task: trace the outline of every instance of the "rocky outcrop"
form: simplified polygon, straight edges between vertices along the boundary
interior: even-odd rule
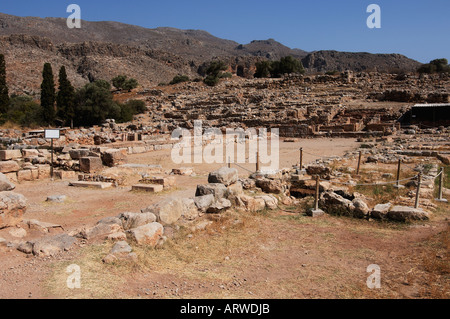
[[[380,54],[360,53],[329,51],[317,51],[308,55],[302,59],[303,66],[310,71],[317,72],[338,71],[342,72],[348,70],[359,72],[367,71],[386,72],[394,70],[402,70],[406,72],[415,72],[422,64],[399,54]]]

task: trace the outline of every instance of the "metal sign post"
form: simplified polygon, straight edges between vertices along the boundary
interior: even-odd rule
[[[53,169],[54,165],[53,156],[54,154],[53,141],[60,138],[60,130],[58,129],[48,129],[50,130],[45,130],[45,139],[50,139],[51,141],[51,163],[50,172],[51,178],[53,181]]]

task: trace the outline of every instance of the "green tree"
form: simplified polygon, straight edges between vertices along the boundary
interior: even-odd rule
[[[262,61],[256,63],[256,71],[254,75],[254,77],[259,78],[267,78],[271,76],[272,67],[272,63],[269,61]]]
[[[137,114],[141,114],[147,111],[147,108],[144,101],[140,100],[129,100],[124,104],[120,104],[121,111],[120,112],[120,117],[115,119],[119,123],[129,122],[133,120],[133,116]]]
[[[426,73],[430,74],[435,73],[441,73],[450,72],[450,66],[447,59],[443,58],[444,59],[436,59],[431,61],[430,63],[422,65],[418,70],[419,73]]]
[[[9,97],[7,84],[6,81],[6,65],[5,61],[4,56],[3,54],[0,54],[0,113],[6,113],[8,109],[10,101]]]
[[[112,79],[112,83],[115,88],[119,90],[121,90],[122,89],[125,82],[126,82],[127,78],[125,75],[120,75]]]
[[[75,92],[75,111],[74,124],[77,126],[88,126],[99,125],[109,118],[115,119],[120,118],[121,112],[121,108],[113,99],[113,95],[105,82],[109,85],[107,81],[101,80],[94,81],[96,82],[86,84],[86,85]]]
[[[280,61],[274,61],[272,65],[272,76],[275,77],[280,77],[284,74],[299,73],[304,73],[305,71],[302,64],[300,60],[296,59],[291,56],[287,56],[280,59]]]
[[[10,106],[6,114],[2,114],[2,122],[11,122],[19,125],[23,127],[36,127],[42,125],[42,110],[39,104],[34,101],[30,96],[12,96],[10,100]]]
[[[141,114],[146,112],[148,110],[144,101],[140,100],[131,100],[126,103],[125,103],[131,110],[134,116],[136,114]]]
[[[50,63],[45,63],[43,71],[43,81],[41,85],[41,103],[43,119],[46,125],[50,125],[54,124],[55,118],[55,100],[56,96],[55,91],[55,85],[54,81],[52,68]]]
[[[132,78],[128,79],[127,79],[123,85],[123,89],[128,91],[131,92],[131,90],[138,87],[138,81],[136,79]]]
[[[214,86],[218,84],[222,75],[222,72],[227,70],[228,68],[226,64],[222,61],[215,61],[211,62],[206,70],[206,74],[207,76],[204,81],[204,83],[210,86]]]
[[[256,71],[254,76],[258,78],[273,77],[280,77],[284,74],[298,73],[302,74],[306,72],[305,71],[303,66],[300,60],[296,59],[291,56],[281,58],[279,61],[263,61],[256,63]]]
[[[138,82],[136,79],[132,78],[128,79],[127,76],[123,75],[120,75],[112,79],[112,83],[114,87],[118,90],[126,90],[130,91],[138,86]]]
[[[73,120],[75,115],[74,102],[74,98],[75,92],[74,88],[71,84],[67,77],[66,70],[64,66],[62,66],[59,72],[59,90],[57,96],[57,117],[65,124],[69,124],[73,129]]]

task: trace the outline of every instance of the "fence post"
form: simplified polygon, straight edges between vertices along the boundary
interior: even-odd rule
[[[256,172],[260,172],[260,163],[259,152],[257,152],[256,155]]]
[[[440,171],[439,188],[439,196],[436,200],[436,201],[441,202],[447,202],[447,199],[443,198],[443,194],[444,176],[444,169],[442,166]]]
[[[362,151],[359,151],[358,167],[357,168],[357,175],[359,175],[361,163],[362,155]]]
[[[311,216],[312,217],[317,217],[323,215],[324,213],[325,212],[320,209],[319,208],[319,203],[320,185],[320,177],[318,174],[316,177],[315,202],[314,203],[314,208],[310,209],[307,211],[307,215]]]
[[[54,176],[54,154],[53,139],[51,139],[51,161],[50,172],[51,180],[53,180]]]
[[[416,192],[415,207],[413,208],[419,208],[419,204],[420,190],[422,178],[422,173],[419,173],[418,178],[418,184]]]
[[[302,170],[303,166],[303,148],[300,148],[300,171]]]
[[[393,186],[396,188],[402,188],[405,186],[401,185],[400,184],[400,180],[401,168],[401,164],[402,160],[400,158],[398,162],[397,177],[397,183]]]

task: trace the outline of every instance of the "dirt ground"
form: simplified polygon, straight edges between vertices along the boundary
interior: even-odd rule
[[[35,299],[58,298],[202,298],[296,299],[301,298],[449,298],[449,237],[448,206],[442,204],[429,222],[406,224],[359,220],[328,215],[315,219],[305,216],[298,207],[255,214],[230,212],[214,220],[213,226],[203,231],[192,231],[187,227],[183,228],[161,248],[153,249],[132,246],[139,259],[137,263],[123,262],[111,265],[103,264],[102,259],[114,245],[109,242],[79,242],[75,248],[57,257],[47,258],[28,257],[17,250],[0,249],[0,299],[31,298]],[[177,189],[155,195],[131,192],[131,186],[100,190],[69,187],[68,180],[27,182],[17,185],[16,191],[28,199],[28,209],[24,218],[60,224],[66,232],[94,225],[99,219],[128,211],[136,212],[168,196],[193,197],[197,184],[205,183],[209,172],[224,165],[214,164],[174,165],[170,160],[170,151],[160,151],[129,156],[128,162],[139,164],[160,164],[165,172],[177,167],[189,166],[194,168],[195,176],[177,176]],[[350,139],[307,139],[292,143],[281,143],[280,167],[289,167],[298,162],[300,146],[312,154],[323,156],[340,155],[357,147],[358,143]],[[70,264],[79,265],[81,270],[81,289],[68,289],[66,282],[69,275],[66,270]],[[369,289],[366,283],[368,276],[367,267],[373,264],[379,265],[381,272],[381,289]],[[50,195],[67,195],[65,203],[49,203],[44,200]],[[248,176],[247,170],[254,171],[254,164],[245,164],[238,170],[242,177]],[[8,240],[25,240],[13,237],[9,229],[0,231],[0,236]],[[316,156],[305,154],[305,163],[315,160]],[[25,238],[30,239],[37,235],[30,231]]]

